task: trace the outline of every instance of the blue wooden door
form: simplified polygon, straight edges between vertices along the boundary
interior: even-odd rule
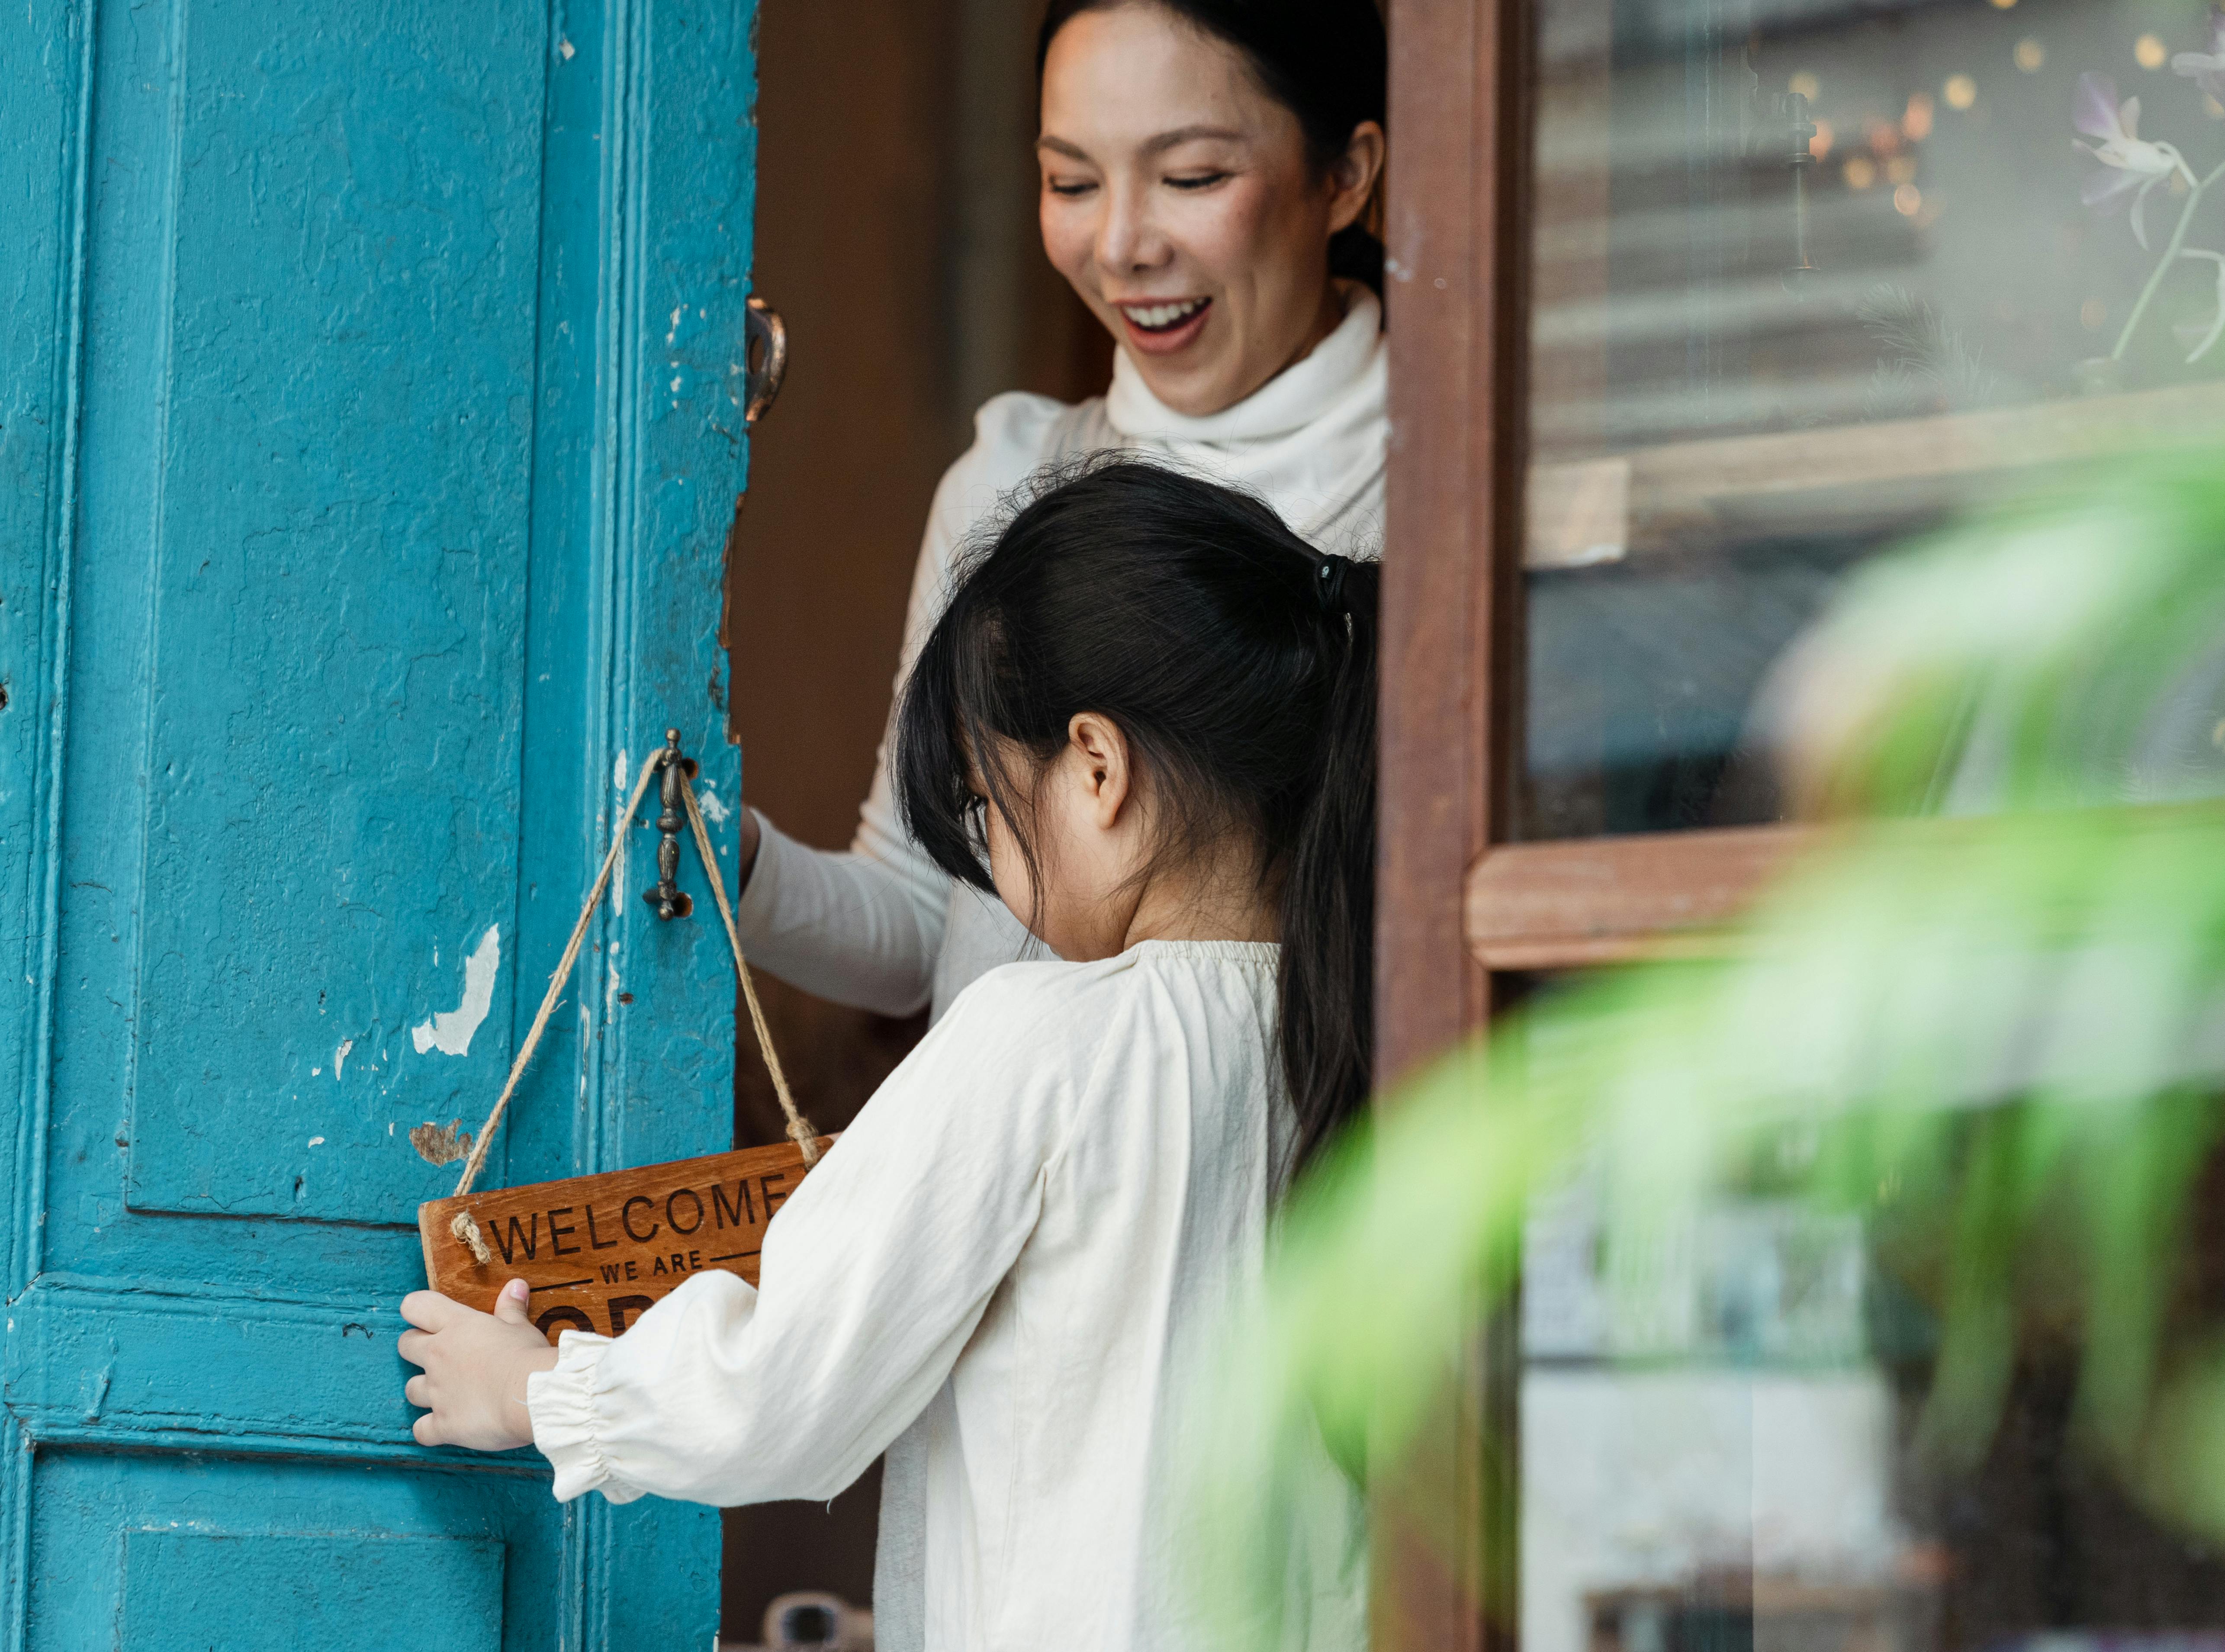
[[[481,1117],[556,959],[635,765],[670,723],[707,761],[706,801],[731,870],[738,770],[723,739],[718,547],[745,460],[739,408],[753,150],[750,0],[19,0],[0,32],[0,1161],[6,1276],[0,1545],[5,1645],[34,1649],[286,1649],[705,1648],[715,1627],[716,1517],[683,1505],[555,1505],[536,1455],[477,1459],[412,1444],[393,1304],[422,1279],[413,1212],[455,1178],[411,1149],[411,1126]],[[660,923],[637,897],[655,841],[646,832],[489,1167],[487,1186],[650,1161],[726,1144],[732,980],[713,919]]]

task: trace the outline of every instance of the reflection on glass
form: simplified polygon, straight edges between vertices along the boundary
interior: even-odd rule
[[[1956,508],[2112,456],[2225,429],[2225,35],[2196,0],[1538,0],[1531,465],[1527,489],[1528,715],[1518,828],[1531,839],[1747,823],[1778,817],[1758,703],[1774,661],[1854,564]],[[2209,749],[2179,789],[2216,790],[2222,775]]]
[[[1597,1175],[1581,1180],[1532,1216],[1525,1242],[1520,1395],[1522,1652],[2225,1652],[2225,1557],[2149,1520],[2086,1448],[2074,1418],[2072,1350],[2026,1349],[2013,1377],[2001,1429],[1980,1464],[1958,1468],[1929,1450],[1918,1427],[1935,1348],[1925,1296],[1937,1282],[1904,1278],[1855,1221],[1769,1196],[1766,1180],[1699,1211],[1664,1213],[1638,1244],[1605,1245]]]
[[[1865,1259],[1859,1230],[1765,1200],[1712,1210],[1664,1229],[1645,1253],[1601,1265],[1596,1188],[1580,1185],[1531,1222],[1525,1276],[1522,1414],[1524,1652],[1740,1652],[1761,1641],[1828,1651],[1910,1652],[1934,1644],[1924,1619],[1936,1612],[1925,1550],[1897,1509],[1892,1480],[1897,1421],[1891,1382],[1865,1355]]]

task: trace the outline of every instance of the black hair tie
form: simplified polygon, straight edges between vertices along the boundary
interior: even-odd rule
[[[1316,593],[1323,611],[1332,615],[1345,611],[1343,593],[1346,577],[1352,565],[1348,559],[1334,554],[1323,554],[1319,563],[1315,585]]]

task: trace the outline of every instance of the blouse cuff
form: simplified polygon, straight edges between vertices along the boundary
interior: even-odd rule
[[[600,1360],[612,1339],[593,1333],[567,1331],[560,1339],[557,1366],[527,1377],[527,1402],[536,1446],[555,1467],[554,1495],[559,1502],[568,1502],[598,1488],[613,1504],[633,1501],[643,1493],[618,1479],[604,1457],[594,1404]]]

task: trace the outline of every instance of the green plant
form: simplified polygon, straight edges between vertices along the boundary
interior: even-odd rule
[[[1202,1538],[1223,1595],[1251,1630],[1274,1620],[1299,1505],[1291,1478],[1315,1428],[1347,1465],[1394,1463],[1416,1443],[1459,1346],[1514,1277],[1525,1212],[1581,1161],[1599,1168],[1609,1248],[1638,1245],[1765,1161],[1773,1189],[1861,1217],[1876,1242],[1933,1282],[1940,1336],[1922,1433],[1934,1452],[1973,1456],[1993,1430],[2021,1326],[2038,1316],[2078,1335],[2083,1437],[2154,1509],[2200,1529],[2225,1534],[2225,1342],[2173,1305],[2190,1190],[2225,1117],[2225,810],[2184,798],[2225,792],[2216,671],[2225,638],[2225,473],[2211,453],[2150,464],[2072,495],[2007,509],[1871,568],[1797,656],[1783,698],[1797,794],[1836,832],[1706,959],[1632,966],[1543,997],[1413,1081],[1292,1197],[1262,1309],[1233,1339],[1199,1484]]]

